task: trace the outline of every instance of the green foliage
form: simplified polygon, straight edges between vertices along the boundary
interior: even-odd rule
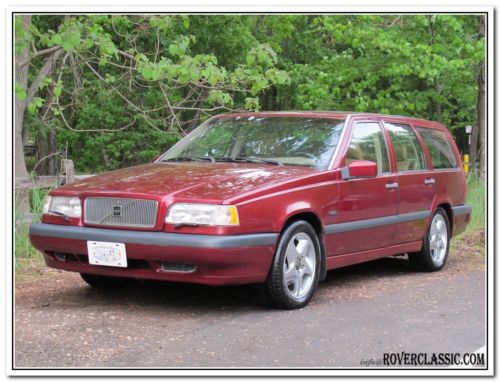
[[[124,114],[123,100],[115,94],[97,89],[89,89],[82,95],[82,103],[78,113],[78,120],[74,131],[62,128],[58,131],[57,140],[59,147],[67,147],[75,164],[76,171],[83,173],[104,171],[140,163],[145,163],[166,150],[179,139],[180,134],[168,134],[160,130],[154,130],[142,120],[140,115],[134,115]],[[128,124],[134,116],[137,120],[136,124],[127,129],[109,133],[93,132],[79,132],[79,130],[98,129],[117,130]],[[159,127],[162,121],[158,121]]]
[[[63,86],[61,81],[59,81],[55,86],[53,90],[53,92],[56,97],[60,97],[62,93],[62,90]]]
[[[16,224],[15,228],[14,247],[15,259],[15,263],[16,271],[22,268],[29,266],[31,262],[35,262],[42,263],[41,255],[31,244],[29,238],[29,224]]]
[[[41,108],[43,105],[43,99],[39,97],[34,97],[28,106],[28,110],[30,114],[35,114],[39,108]]]
[[[293,66],[294,76],[295,96],[291,104],[302,105],[307,109],[329,109],[363,111],[408,115],[441,121],[451,128],[473,123],[475,119],[476,86],[475,73],[478,62],[483,57],[482,43],[478,43],[474,38],[477,19],[465,16],[417,16],[355,16],[318,16],[312,20],[310,32],[324,42],[313,62],[306,58],[306,63]],[[439,116],[438,107],[443,111]]]
[[[73,60],[43,80],[36,96],[29,104],[29,117],[24,121],[29,135],[43,140],[46,129],[56,129],[58,149],[74,159],[77,171],[92,172],[108,170],[144,162],[166,150],[188,131],[214,114],[236,110],[352,110],[407,115],[442,121],[451,129],[476,123],[477,82],[476,77],[478,64],[484,60],[484,40],[477,40],[478,15],[211,15],[76,15],[68,17],[53,15],[34,16],[28,29],[19,16],[15,18],[16,53],[34,45],[37,51],[59,45]],[[30,80],[34,79],[43,62],[43,56],[30,62]],[[20,100],[26,99],[26,90],[16,84],[15,93]],[[47,106],[50,110],[42,123],[40,114]],[[58,103],[49,102],[52,93]]]
[[[15,240],[14,244],[15,254],[15,261],[16,269],[25,266],[34,261],[37,262],[41,262],[41,255],[31,244],[29,237],[29,221],[27,221],[27,217],[20,211],[16,209],[15,214]],[[41,218],[44,200],[49,190],[39,189],[32,189],[29,194],[29,203],[32,222],[39,222]]]
[[[22,52],[23,50],[28,49],[32,41],[32,35],[31,31],[27,26],[23,20],[22,16],[15,16],[15,44],[14,49],[15,47],[15,53],[18,54]]]
[[[20,85],[16,82],[15,85],[15,92],[16,96],[20,101],[24,101],[26,99],[27,95],[26,89]]]

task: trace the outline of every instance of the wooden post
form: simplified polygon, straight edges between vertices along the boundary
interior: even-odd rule
[[[64,184],[68,184],[73,182],[75,181],[75,177],[74,166],[73,161],[69,159],[62,159],[61,162],[61,166],[62,174],[64,178]]]

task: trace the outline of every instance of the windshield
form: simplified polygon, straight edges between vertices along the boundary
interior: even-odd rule
[[[203,160],[217,161],[254,162],[282,165],[292,165],[311,166],[324,169],[328,167],[344,126],[344,120],[338,119],[288,116],[284,117],[238,116],[240,117],[218,118],[212,119],[203,124],[179,142],[162,157],[160,161]]]

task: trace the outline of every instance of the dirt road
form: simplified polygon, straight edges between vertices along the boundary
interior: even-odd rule
[[[75,274],[41,268],[34,270],[43,273],[37,280],[20,282],[16,286],[14,363],[17,368],[63,367],[359,367],[362,360],[381,359],[384,352],[471,352],[485,345],[485,281],[484,256],[465,240],[451,254],[446,268],[438,273],[414,273],[403,258],[391,258],[329,272],[327,281],[321,284],[311,305],[295,312],[271,310],[262,304],[253,286],[215,288],[171,283],[139,283],[122,290],[104,291],[90,288]]]

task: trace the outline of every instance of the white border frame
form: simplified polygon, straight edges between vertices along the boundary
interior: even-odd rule
[[[487,33],[488,39],[487,85],[488,147],[487,170],[488,187],[487,258],[488,294],[488,343],[486,357],[490,370],[423,370],[413,369],[392,371],[388,368],[379,370],[367,369],[346,370],[340,369],[312,370],[304,369],[285,369],[273,370],[263,369],[243,370],[231,369],[219,370],[205,369],[201,370],[179,369],[149,370],[140,369],[114,370],[75,369],[69,370],[34,370],[12,369],[12,331],[13,327],[12,316],[12,255],[13,251],[11,214],[12,208],[12,130],[4,127],[4,152],[7,158],[1,167],[3,178],[6,182],[1,200],[0,213],[9,220],[5,225],[6,229],[0,231],[0,239],[4,245],[4,267],[0,267],[0,277],[8,283],[3,295],[2,313],[5,318],[3,335],[5,355],[1,360],[8,376],[151,376],[222,376],[329,376],[333,375],[342,376],[492,376],[496,365],[494,354],[494,304],[495,292],[493,288],[495,282],[494,265],[494,212],[493,208],[494,186],[494,142],[498,144],[498,137],[494,133],[494,49],[494,8],[490,6],[486,7],[456,6],[457,1],[446,0],[447,6],[434,7],[435,2],[427,0],[421,2],[419,6],[403,6],[394,0],[389,5],[373,7],[368,7],[360,0],[352,0],[349,7],[332,7],[324,0],[309,6],[293,0],[276,5],[260,0],[256,0],[251,7],[239,0],[232,2],[235,6],[224,6],[222,1],[211,7],[202,2],[189,1],[183,6],[167,4],[148,0],[139,6],[129,0],[103,6],[101,2],[93,0],[75,5],[68,5],[67,1],[52,0],[48,7],[37,5],[25,0],[18,0],[16,6],[8,6],[4,8],[4,28],[0,28],[1,34],[0,41],[5,43],[4,57],[9,58],[0,61],[0,65],[4,66],[2,72],[3,95],[5,99],[1,103],[4,117],[5,127],[12,126],[12,46],[11,42],[12,26],[12,13],[33,13],[50,11],[76,13],[117,12],[157,12],[168,13],[215,12],[221,14],[230,12],[253,13],[266,13],[277,12],[281,13],[302,12],[323,14],[328,13],[362,12],[373,13],[382,12],[401,13],[424,12],[428,13],[441,12],[453,14],[464,12],[488,13]]]

